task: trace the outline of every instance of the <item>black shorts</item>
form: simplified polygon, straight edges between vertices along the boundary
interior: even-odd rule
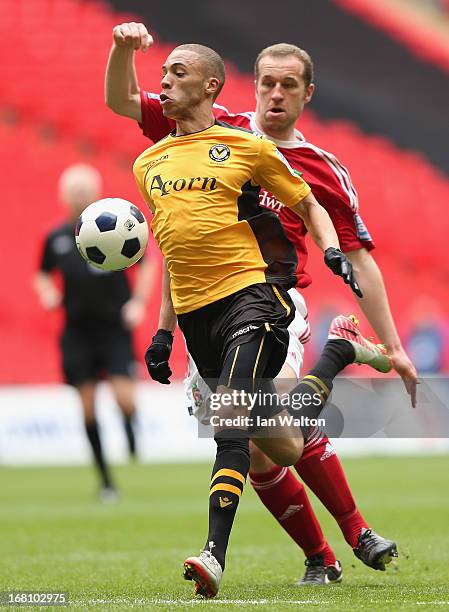
[[[263,378],[272,379],[278,374],[286,358],[289,339],[287,328],[294,318],[295,307],[288,293],[280,287],[265,283],[252,285],[213,303],[191,312],[178,315],[178,323],[185,337],[188,350],[196,364],[200,375],[214,387],[218,384],[234,388],[246,388],[250,390],[255,380]]]
[[[63,369],[65,377],[67,383],[76,386],[88,381],[94,381],[100,379],[105,375],[119,375],[131,377],[135,374],[135,359],[132,341],[131,333],[121,326],[90,329],[83,327],[67,327],[64,331],[60,342],[62,353]]]

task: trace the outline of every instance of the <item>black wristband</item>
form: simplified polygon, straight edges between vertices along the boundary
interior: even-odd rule
[[[335,247],[328,247],[324,252],[324,256],[329,253],[335,253],[342,254],[342,252],[339,248]]]
[[[171,345],[173,344],[173,335],[170,331],[162,329],[158,329],[154,337],[153,336],[153,341],[161,340]]]

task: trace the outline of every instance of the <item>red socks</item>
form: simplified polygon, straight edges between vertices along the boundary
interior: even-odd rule
[[[250,473],[251,483],[262,502],[290,536],[303,550],[307,557],[319,554],[324,556],[325,565],[334,565],[335,556],[325,539],[320,526],[309,501],[304,487],[288,468],[276,466],[267,473]],[[319,438],[318,435],[311,438],[304,449],[301,459],[296,463],[295,468],[302,479],[310,488],[336,520],[348,544],[353,548],[357,547],[358,537],[362,528],[370,528],[358,510],[341,464],[332,445],[327,437]]]
[[[304,487],[289,469],[285,467],[276,466],[271,470],[264,473],[258,473],[250,472],[250,481],[262,502],[289,535],[303,550],[307,557],[319,554],[323,556],[325,565],[334,565],[336,560],[333,552],[326,541],[320,526],[309,501]]]
[[[332,445],[326,436],[321,438],[312,436],[304,448],[303,455],[294,467],[302,479],[310,488],[336,520],[348,544],[354,549],[357,545],[358,537],[362,528],[368,526],[357,508],[341,464]]]

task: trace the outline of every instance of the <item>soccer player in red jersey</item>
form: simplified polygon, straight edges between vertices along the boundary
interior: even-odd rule
[[[364,296],[358,301],[361,309],[383,343],[387,346],[392,365],[402,378],[414,406],[416,399],[417,373],[401,344],[391,313],[381,273],[370,252],[375,247],[358,211],[358,199],[347,169],[331,154],[310,143],[295,128],[295,123],[314,94],[313,65],[307,52],[293,45],[279,44],[264,49],[258,56],[255,66],[257,103],[255,112],[231,113],[222,106],[215,105],[214,115],[219,120],[264,134],[272,140],[294,168],[300,172],[334,223],[342,250],[351,260]],[[327,584],[341,580],[341,567],[325,539],[303,486],[288,468],[277,466],[252,445],[250,479],[257,493],[264,504],[306,555],[306,573],[300,585]],[[370,567],[382,570],[396,552],[395,544],[379,536],[370,528],[358,510],[339,460],[328,438],[318,430],[308,440],[301,458],[295,466],[298,473],[334,517],[355,554]],[[155,142],[166,136],[174,127],[174,122],[164,116],[159,96],[139,89],[133,59],[134,51],[148,49],[153,41],[143,24],[130,23],[114,27],[114,40],[106,75],[106,100],[112,111],[136,120],[141,124],[143,133]],[[305,269],[307,254],[305,239],[307,231],[303,223],[269,193],[261,189],[260,204],[278,214],[287,235],[296,248],[298,257],[297,288],[302,290],[312,282]],[[310,337],[305,304],[297,290],[290,290],[296,293],[292,297],[301,316],[296,339],[277,381],[284,379],[290,384],[298,378],[302,360],[302,346]]]

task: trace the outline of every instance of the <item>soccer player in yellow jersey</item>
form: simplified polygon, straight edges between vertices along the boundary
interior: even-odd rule
[[[340,251],[337,236],[327,213],[317,202],[306,183],[297,175],[269,140],[215,121],[211,108],[225,81],[224,62],[212,49],[198,45],[180,45],[170,54],[163,67],[161,100],[164,114],[177,122],[174,132],[139,156],[134,165],[134,173],[141,192],[153,213],[152,230],[164,257],[166,266],[164,279],[166,300],[172,299],[171,317],[153,339],[152,347],[171,343],[167,329],[172,329],[176,317],[201,376],[221,395],[222,401],[217,413],[215,436],[217,451],[211,482],[209,509],[209,531],[205,547],[200,556],[187,559],[185,565],[186,577],[195,581],[198,593],[212,598],[218,591],[230,532],[249,466],[248,442],[251,428],[245,403],[245,393],[272,388],[270,381],[279,371],[285,359],[288,342],[287,328],[294,316],[294,306],[286,289],[295,284],[296,255],[275,214],[260,207],[258,195],[261,183],[303,219],[316,244],[325,252],[325,263],[360,295],[350,262]],[[353,347],[344,340],[333,340],[327,355],[304,386],[299,385],[294,391],[315,391],[320,398],[319,406],[302,407],[301,414],[311,417],[318,416],[329,393],[328,383],[341,368],[354,361]],[[278,464],[291,465],[300,455],[309,426],[304,425],[295,437],[256,438],[255,442]],[[258,405],[251,417],[265,414]],[[232,404],[225,402],[231,396]]]

